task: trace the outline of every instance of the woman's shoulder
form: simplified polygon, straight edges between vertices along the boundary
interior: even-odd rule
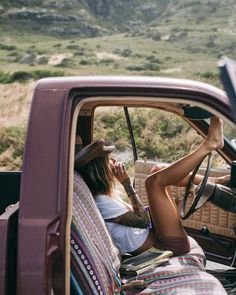
[[[104,204],[108,204],[112,205],[111,204],[115,205],[116,203],[116,207],[118,205],[123,207],[124,205],[124,204],[120,199],[115,197],[116,196],[111,196],[104,194],[100,194],[96,196],[95,197],[95,201],[96,203],[101,205]]]
[[[105,199],[110,199],[110,197],[108,195],[104,194],[99,194],[95,196],[95,199],[98,200],[102,199],[107,200]]]
[[[123,203],[116,200],[114,198],[107,195],[100,194],[95,197],[95,201],[98,208],[100,212],[105,220],[118,217],[118,216],[122,215],[128,211],[130,210],[123,204]]]
[[[105,194],[98,194],[100,195],[96,195],[95,198],[95,202],[98,203],[104,203],[111,202],[113,201],[111,197]]]

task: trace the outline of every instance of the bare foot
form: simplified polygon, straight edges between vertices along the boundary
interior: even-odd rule
[[[212,117],[214,118],[211,118],[210,127],[209,125],[208,133],[207,137],[205,141],[205,145],[208,147],[209,151],[220,149],[224,146],[223,131],[223,122],[220,118],[216,117]]]

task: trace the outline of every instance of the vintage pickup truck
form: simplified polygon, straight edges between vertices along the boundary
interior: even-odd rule
[[[206,136],[210,116],[217,115],[225,121],[225,145],[213,158],[213,167],[209,159],[207,169],[199,168],[205,175],[205,179],[198,190],[197,199],[191,200],[184,190],[172,188],[176,195],[176,203],[180,208],[184,225],[194,245],[189,254],[169,259],[169,263],[139,277],[147,283],[146,290],[128,289],[125,294],[213,294],[236,294],[236,249],[236,163],[236,148],[232,140],[236,135],[236,102],[235,91],[236,79],[234,62],[224,59],[221,64],[221,70],[226,92],[210,85],[201,82],[179,79],[147,77],[113,77],[109,76],[49,78],[38,81],[34,91],[28,124],[24,153],[22,172],[0,172],[0,294],[34,295],[51,294],[122,294],[121,285],[138,278],[124,278],[119,274],[120,256],[110,237],[89,190],[79,175],[74,173],[75,137],[81,137],[83,147],[93,141],[97,117],[101,112],[122,111],[128,125],[120,127],[129,129],[134,165],[134,180],[136,189],[145,205],[148,205],[144,185],[144,181],[152,166],[158,162],[156,158],[148,159],[139,154],[137,143],[139,139],[132,129],[132,115],[145,110],[168,113],[171,117],[178,117],[189,128],[194,128],[201,138]],[[199,205],[203,198],[209,172],[213,175],[231,174],[230,184],[222,187],[219,193],[203,205]],[[205,255],[208,261],[218,262],[219,269],[204,268]],[[156,130],[150,130],[149,137],[154,137]],[[195,239],[203,250],[198,246],[191,237]],[[216,157],[218,165],[214,165]]]

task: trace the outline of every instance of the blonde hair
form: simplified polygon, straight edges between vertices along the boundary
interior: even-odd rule
[[[114,187],[114,184],[115,180],[112,172],[109,166],[109,156],[108,155],[104,156],[95,158],[82,167],[81,168],[77,168],[76,171],[81,175],[88,186],[93,196],[95,196],[99,194],[105,194],[111,196],[112,191]]]

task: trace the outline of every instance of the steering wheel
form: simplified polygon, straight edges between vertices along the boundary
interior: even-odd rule
[[[204,191],[208,178],[212,163],[212,155],[210,152],[199,164],[194,170],[186,186],[184,197],[182,201],[180,213],[181,218],[184,219],[188,218],[188,217],[198,209],[209,199],[209,195],[202,195]],[[194,186],[193,181],[202,163],[205,159],[207,156],[208,158],[207,165],[203,179],[201,183],[195,188],[193,192],[194,194],[193,200],[191,205],[187,212],[185,212],[186,210],[186,205],[189,195],[191,195],[190,191],[193,187]]]

